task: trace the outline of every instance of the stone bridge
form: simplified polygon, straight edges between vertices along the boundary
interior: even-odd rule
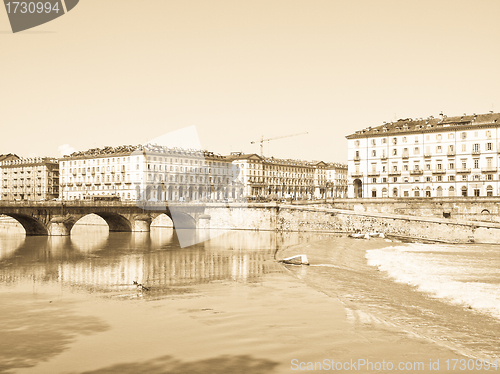
[[[88,214],[95,214],[106,220],[110,231],[121,232],[129,232],[134,231],[145,232],[149,231],[151,222],[159,215],[165,214],[171,218],[175,229],[194,229],[203,226],[204,218],[208,218],[204,213],[206,207],[202,204],[192,204],[184,203],[174,204],[170,203],[132,202],[93,202],[89,201],[37,202],[30,202],[0,201],[0,213],[16,220],[24,227],[27,235],[38,235],[61,236],[70,235],[71,230],[77,221]]]

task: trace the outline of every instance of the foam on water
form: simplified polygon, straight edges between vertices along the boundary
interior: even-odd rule
[[[435,245],[411,244],[399,246],[368,250],[366,254],[368,264],[388,273],[395,281],[417,287],[419,291],[427,293],[433,297],[445,300],[451,303],[465,306],[500,319],[500,274],[499,270],[500,258],[499,250],[486,247],[475,247]]]

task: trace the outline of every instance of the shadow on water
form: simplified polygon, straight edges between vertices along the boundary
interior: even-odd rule
[[[119,364],[92,371],[87,371],[79,374],[184,374],[189,373],[194,374],[200,373],[223,374],[245,373],[246,374],[264,374],[273,372],[278,363],[271,360],[254,358],[247,355],[229,356],[225,355],[218,357],[191,362],[185,362],[175,359],[170,356],[163,356],[144,362]]]
[[[90,335],[108,330],[109,326],[96,317],[77,315],[77,306],[70,302],[63,302],[39,295],[35,298],[28,294],[2,294],[2,302],[0,306],[0,358],[0,372],[3,373],[15,368],[31,367],[58,355],[70,347],[68,346],[75,341],[79,335]]]

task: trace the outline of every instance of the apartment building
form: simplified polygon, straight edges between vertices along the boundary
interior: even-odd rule
[[[61,173],[61,197],[66,200],[83,199],[92,196],[117,196],[124,200],[172,201],[215,200],[223,198],[240,198],[243,191],[234,180],[232,163],[222,156],[206,151],[166,147],[158,145],[146,144],[147,145],[110,147],[98,148],[74,153],[59,160]]]
[[[348,195],[352,198],[371,197],[423,197],[482,196],[499,196],[500,136],[500,113],[489,113],[448,117],[442,114],[436,118],[432,117],[414,119],[408,118],[386,123],[376,127],[369,127],[348,136],[348,164],[349,184]]]
[[[1,181],[0,186],[0,195],[2,200],[37,201],[50,200],[58,197],[59,193],[59,164],[57,159],[45,158],[38,157],[36,158],[25,158],[23,159],[15,158],[8,161],[1,161],[0,164]]]
[[[326,169],[326,177],[327,181],[326,196],[328,198],[347,198],[348,188],[348,168],[346,164],[338,163],[328,163]]]
[[[252,198],[260,197],[274,199],[282,198],[305,199],[320,199],[328,197],[340,197],[341,185],[344,181],[347,186],[347,178],[341,178],[342,172],[346,176],[347,166],[340,164],[328,164],[322,161],[315,161],[311,162],[291,159],[280,159],[272,157],[263,157],[256,154],[246,154],[235,152],[227,157],[236,167],[239,182],[244,186],[244,196]]]

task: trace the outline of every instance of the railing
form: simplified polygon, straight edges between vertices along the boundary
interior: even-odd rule
[[[431,158],[432,156],[432,154],[426,153],[424,154],[424,158]]]
[[[472,155],[480,155],[481,153],[481,151],[479,150],[472,150]]]
[[[423,174],[423,170],[419,169],[413,169],[415,170],[411,170],[410,173],[412,175],[421,175]]]
[[[354,159],[354,161],[360,161],[360,157],[359,156],[355,156]]]
[[[451,157],[456,155],[456,152],[454,151],[448,151],[447,154],[448,157]]]
[[[446,172],[446,170],[444,169],[435,169],[431,172],[434,174],[445,174]]]
[[[396,171],[392,170],[394,171],[389,171],[389,176],[400,175],[401,175],[401,171]]]
[[[376,171],[370,171],[372,172],[368,172],[368,176],[372,177],[373,176],[379,176],[380,174],[380,172]]]
[[[381,158],[381,160],[387,160],[388,157],[386,155],[382,155]]]
[[[470,173],[471,171],[471,169],[469,168],[459,168],[461,169],[457,169],[457,173]]]
[[[409,154],[408,153],[404,153],[402,156],[403,159],[408,159],[409,158]]]
[[[355,178],[356,177],[363,177],[363,173],[359,172],[355,172],[351,174],[351,177]]]

